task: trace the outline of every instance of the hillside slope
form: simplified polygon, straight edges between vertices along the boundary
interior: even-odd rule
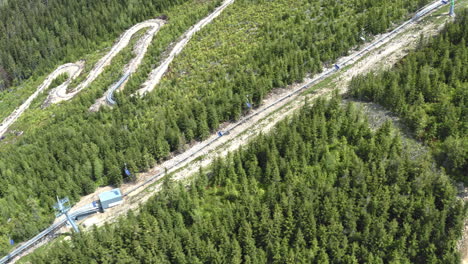
[[[51,207],[56,195],[67,195],[76,200],[79,196],[92,192],[97,185],[120,184],[124,181],[122,168],[125,162],[133,172],[143,171],[174,153],[181,151],[196,140],[206,138],[211,131],[215,131],[221,122],[239,118],[246,110],[246,99],[257,105],[273,88],[302,79],[307,71],[317,72],[323,63],[329,63],[360,42],[360,34],[365,36],[382,31],[424,2],[405,1],[389,5],[384,1],[347,1],[346,5],[324,1],[297,1],[294,6],[288,1],[262,2],[244,0],[237,2],[223,13],[216,22],[200,32],[175,61],[171,71],[158,88],[143,100],[125,97],[137,90],[151,68],[151,60],[158,59],[171,41],[175,39],[203,14],[202,9],[186,9],[186,20],[172,18],[173,24],[161,29],[156,39],[164,39],[148,51],[152,55],[144,59],[141,71],[137,71],[118,100],[120,105],[111,111],[102,111],[96,114],[87,112],[89,107],[115,79],[111,73],[118,65],[112,65],[94,85],[72,102],[45,110],[30,109],[14,128],[25,133],[19,137],[12,135],[2,143],[0,166],[0,216],[2,224],[1,236],[6,242],[8,233],[18,241],[30,236],[46,225],[51,219]],[[377,19],[386,13],[389,20]]]
[[[466,41],[468,37],[468,8],[458,13],[454,23],[448,25],[437,38],[427,40],[428,43],[421,43],[418,51],[412,53],[390,70],[377,74],[373,73],[357,77],[351,82],[350,89],[352,95],[358,99],[374,101],[398,114],[411,129],[415,137],[433,148],[434,154],[441,165],[458,180],[468,184],[468,109],[466,103],[468,96],[468,49]]]
[[[368,123],[362,117],[362,113],[349,104],[346,108],[340,107],[340,98],[335,98],[328,102],[318,100],[313,107],[307,106],[291,119],[280,122],[270,134],[261,136],[241,150],[231,154],[224,160],[216,160],[207,172],[202,170],[187,192],[183,185],[166,180],[161,191],[145,205],[137,216],[131,212],[116,223],[75,237],[70,241],[59,244],[46,251],[35,253],[30,260],[34,263],[82,263],[103,262],[136,263],[144,261],[163,263],[456,263],[460,260],[455,245],[460,236],[464,205],[455,197],[455,190],[446,174],[433,171],[426,157],[414,161],[401,147],[400,138],[390,123],[386,123],[374,133],[370,131]]]

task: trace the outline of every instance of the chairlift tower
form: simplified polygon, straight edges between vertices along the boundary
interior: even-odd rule
[[[454,12],[455,5],[455,0],[451,0],[451,3],[449,15],[453,17],[455,17],[455,10]]]
[[[65,215],[67,219],[67,220],[73,228],[76,233],[78,233],[80,232],[77,225],[69,215],[68,212],[69,211],[71,207],[68,205],[65,204],[69,203],[69,198],[67,197],[64,198],[59,200],[58,196],[57,198],[57,202],[53,207],[57,210],[56,215],[57,218],[61,216],[61,215]]]

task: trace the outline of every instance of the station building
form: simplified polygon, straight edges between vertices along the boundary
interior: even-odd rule
[[[117,188],[103,193],[99,194],[99,199],[102,209],[104,210],[120,204],[123,203],[123,198],[120,189]]]

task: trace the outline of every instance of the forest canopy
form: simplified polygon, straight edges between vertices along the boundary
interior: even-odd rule
[[[26,131],[20,137],[10,132],[0,147],[0,224],[0,253],[8,250],[8,234],[18,242],[32,236],[51,223],[53,216],[51,210],[56,196],[67,196],[76,201],[81,196],[92,192],[100,185],[118,185],[127,180],[122,168],[125,162],[133,173],[144,171],[167,158],[171,154],[180,152],[196,140],[201,140],[218,129],[220,123],[238,119],[247,112],[246,101],[258,106],[266,95],[274,89],[303,79],[307,72],[313,74],[363,42],[360,38],[384,31],[428,1],[377,1],[357,0],[335,1],[313,0],[294,0],[260,1],[238,0],[192,39],[184,50],[174,61],[166,76],[154,91],[142,99],[127,96],[137,89],[146,78],[153,65],[157,65],[164,53],[189,27],[208,14],[215,6],[205,1],[173,2],[174,8],[160,7],[162,11],[138,11],[157,6],[131,5],[125,0],[115,4],[138,10],[124,14],[141,14],[145,17],[128,18],[124,15],[119,16],[129,25],[142,19],[172,12],[168,22],[155,37],[142,65],[129,81],[124,91],[115,95],[118,103],[113,109],[104,109],[94,114],[87,110],[115,80],[112,75],[123,68],[124,62],[112,63],[94,83],[70,102],[44,109],[36,102],[37,107],[28,110],[12,129]],[[103,1],[91,1],[89,5],[102,5]],[[27,47],[19,43],[9,48]],[[80,49],[69,47],[71,54]],[[123,24],[113,36],[122,32]],[[102,25],[92,22],[94,28]]]
[[[401,116],[416,138],[433,147],[436,157],[441,165],[458,180],[468,185],[468,108],[466,104],[468,97],[468,8],[458,13],[454,23],[449,23],[436,38],[421,41],[418,51],[412,52],[407,56],[392,69],[378,74],[372,73],[354,78],[351,83],[350,87],[352,95],[359,99],[376,102],[386,107]]]
[[[138,22],[151,18],[156,14],[169,7],[185,2],[187,0],[141,0],[123,1],[106,0],[102,1],[88,0],[14,0],[0,6],[0,91],[33,76],[38,76],[52,71],[57,64],[76,61],[84,54],[96,48],[98,43],[114,39],[127,28]]]
[[[351,104],[340,106],[341,99],[336,97],[330,101],[317,101],[314,106],[307,106],[291,119],[280,122],[270,134],[260,136],[242,149],[214,162],[208,171],[201,171],[187,191],[183,184],[166,179],[162,190],[145,205],[137,215],[131,212],[116,223],[74,236],[72,240],[60,243],[44,251],[35,253],[28,259],[35,263],[271,263],[459,263],[459,257],[455,242],[460,238],[464,210],[462,202],[455,197],[455,190],[444,173],[433,170],[430,155],[414,160],[402,146],[400,136],[388,121],[375,132],[371,132],[361,112]]]

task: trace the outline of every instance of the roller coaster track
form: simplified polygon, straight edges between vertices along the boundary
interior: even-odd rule
[[[66,225],[67,220],[64,216],[60,220],[41,232],[37,235],[20,246],[1,259],[0,260],[1,264],[7,263],[23,253],[25,251],[37,244],[50,237],[55,235],[56,231]],[[87,208],[70,213],[70,217],[75,219],[78,217],[87,215],[95,213],[99,211],[99,207],[94,207],[90,208]]]
[[[129,73],[124,74],[118,82],[112,86],[112,88],[108,91],[106,95],[106,99],[107,103],[111,105],[115,105],[116,103],[116,102],[113,97],[114,92],[127,80],[131,73],[127,72]]]
[[[381,46],[393,38],[410,24],[414,23],[423,17],[437,10],[441,7],[447,4],[447,2],[439,0],[421,9],[409,20],[405,22],[390,32],[385,34],[360,51],[351,56],[340,61],[333,67],[326,70],[313,79],[293,91],[270,104],[245,117],[240,121],[232,125],[224,130],[224,134],[228,133],[241,125],[248,120],[291,97],[297,95],[307,89],[337,72],[342,68],[355,62],[377,48]],[[63,218],[46,229],[22,245],[11,252],[0,260],[0,264],[7,263],[44,239],[54,234],[57,230],[65,225],[66,220]],[[124,193],[123,196],[127,196],[139,189],[153,182],[158,179],[166,173],[171,172],[179,168],[184,164],[193,160],[207,148],[221,138],[216,137],[200,147],[195,151],[180,160],[171,166],[167,167],[166,171],[157,173],[147,180]],[[80,209],[70,214],[74,218],[81,216],[90,214],[98,211],[99,208],[90,208]],[[123,83],[128,76],[124,75],[117,83]]]

